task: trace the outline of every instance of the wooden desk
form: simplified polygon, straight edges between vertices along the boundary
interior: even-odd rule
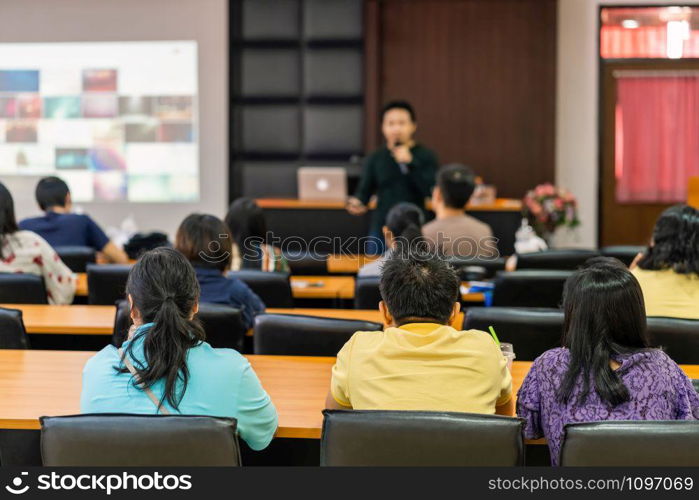
[[[291,276],[292,291],[294,298],[335,299],[350,299],[354,298],[354,278],[350,276]],[[88,292],[86,273],[77,273],[78,280],[76,288],[76,296],[87,296]],[[315,286],[300,287],[301,282],[305,282],[311,284],[315,284]]]
[[[87,273],[76,273],[77,281],[76,285],[76,289],[75,296],[88,296]]]
[[[291,276],[292,293],[294,298],[301,299],[354,299],[355,278],[351,276],[300,276]],[[77,277],[76,296],[88,296],[87,278],[86,273],[76,273]],[[482,293],[470,293],[468,294],[462,294],[462,300],[468,302],[484,302],[484,297]],[[344,263],[338,265],[347,268],[352,264],[345,263],[341,258],[337,260]],[[313,285],[304,287],[299,286],[304,282]]]
[[[115,306],[79,305],[46,305],[24,304],[2,304],[0,307],[22,310],[23,320],[27,333],[58,334],[89,335],[112,335],[116,310]]]
[[[328,272],[339,274],[345,273],[350,274],[356,274],[362,266],[379,258],[379,256],[367,255],[329,255],[326,263]]]
[[[89,335],[112,335],[115,316],[115,306],[65,305],[6,304],[0,304],[0,307],[4,307],[21,310],[23,314],[23,319],[27,333]],[[329,318],[359,320],[383,323],[379,310],[339,309],[305,308],[268,308],[266,312],[272,314],[284,314],[313,316]],[[463,313],[460,313],[456,327],[460,328],[463,323]]]
[[[362,309],[337,309],[315,308],[268,308],[265,313],[274,314],[305,315],[326,318],[340,319],[359,320],[380,323],[384,322],[378,310]]]
[[[344,201],[304,201],[296,199],[272,198],[257,199],[258,204],[264,211],[268,228],[279,240],[279,246],[284,250],[292,246],[296,249],[300,240],[308,248],[312,248],[318,252],[339,253],[338,244],[342,245],[345,252],[360,254],[366,251],[365,243],[357,239],[369,235],[371,211],[360,216],[353,216],[346,212]],[[468,205],[465,210],[474,217],[490,225],[494,235],[498,241],[497,245],[501,255],[510,255],[514,253],[515,234],[521,223],[521,201],[514,199],[497,199],[493,204]]]
[[[95,352],[67,351],[0,350],[0,429],[40,429],[38,417],[46,415],[61,415],[76,414],[80,412],[79,404],[82,367]],[[319,438],[322,424],[321,412],[324,407],[334,358],[270,356],[247,356],[279,412],[279,427],[275,436],[294,438]]]
[[[293,297],[299,299],[313,298],[314,299],[353,299],[355,281],[353,277],[347,276],[291,276],[291,282]],[[310,286],[301,286],[305,284]]]
[[[344,210],[346,206],[346,201],[320,200],[304,200],[288,198],[260,198],[255,201],[262,209],[315,209],[338,210]],[[522,207],[521,201],[517,199],[498,198],[493,203],[475,204],[467,204],[465,210],[469,212],[490,211],[501,211],[520,212]],[[424,205],[427,210],[433,209],[429,201]],[[369,202],[369,209],[375,209],[375,203]]]
[[[40,429],[38,417],[45,415],[63,415],[79,413],[79,399],[81,388],[81,374],[84,364],[94,352],[62,351],[0,350],[0,429]],[[276,437],[320,439],[322,424],[322,414],[329,385],[331,368],[336,359],[325,357],[259,356],[252,355],[247,357],[273,401],[279,413],[279,426]],[[531,362],[514,362],[512,372],[514,394],[518,390],[531,365]],[[691,378],[699,378],[699,365],[682,365],[683,370]]]

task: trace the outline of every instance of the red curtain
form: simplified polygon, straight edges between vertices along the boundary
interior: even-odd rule
[[[600,54],[602,58],[667,58],[667,25],[643,26],[633,29],[629,29],[619,26],[602,26],[600,33]],[[699,30],[691,30],[689,39],[684,41],[682,58],[694,58],[699,57]]]
[[[673,203],[686,202],[688,177],[699,175],[699,76],[646,77],[622,76],[617,79],[617,98],[615,151],[616,197],[618,202]]]

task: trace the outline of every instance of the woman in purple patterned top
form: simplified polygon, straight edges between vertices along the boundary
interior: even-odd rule
[[[565,424],[569,423],[611,420],[686,420],[699,419],[699,396],[686,375],[662,350],[650,348],[646,330],[645,308],[641,289],[635,277],[619,263],[601,262],[596,263],[568,278],[564,293],[564,322],[563,347],[547,351],[535,360],[519,391],[517,399],[517,414],[525,420],[525,437],[531,439],[546,437],[550,450],[552,465],[558,465]]]

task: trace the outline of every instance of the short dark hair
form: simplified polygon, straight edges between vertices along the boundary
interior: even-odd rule
[[[232,238],[230,231],[225,223],[213,215],[195,213],[186,217],[180,225],[177,231],[175,245],[176,249],[183,254],[194,267],[212,268],[225,272],[230,266],[232,258]]]
[[[464,165],[455,163],[446,165],[440,168],[437,175],[437,184],[440,190],[446,206],[450,208],[462,208],[467,204],[475,189],[475,175],[472,169]]]
[[[620,260],[614,257],[604,256],[595,256],[587,259],[580,268],[582,269],[591,267],[596,266],[607,266],[620,267],[624,269],[628,269],[628,267]]]
[[[648,248],[638,263],[638,267],[645,270],[661,270],[670,269],[679,274],[699,274],[699,211],[687,205],[679,204],[666,209],[659,217],[655,225],[653,233],[653,245]]]
[[[416,122],[416,114],[413,107],[408,101],[402,100],[394,100],[390,101],[384,105],[381,111],[381,120],[383,121],[384,117],[387,112],[394,109],[401,109],[407,111],[410,116],[412,122]]]
[[[391,252],[381,268],[380,287],[381,297],[397,325],[417,320],[447,324],[451,315],[454,303],[458,300],[460,282],[456,273],[448,263],[427,252],[412,251],[410,252]]]
[[[35,194],[36,200],[40,208],[45,211],[55,206],[62,207],[66,206],[66,200],[67,196],[70,192],[67,184],[62,179],[53,176],[43,178],[39,181],[36,187]]]

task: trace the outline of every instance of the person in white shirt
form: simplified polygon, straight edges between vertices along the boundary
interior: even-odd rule
[[[8,189],[0,182],[0,273],[24,273],[37,275],[43,278],[47,294],[48,302],[52,304],[69,304],[73,302],[77,280],[75,274],[63,263],[58,255],[44,239],[30,231],[19,230],[15,215],[13,199]]]

